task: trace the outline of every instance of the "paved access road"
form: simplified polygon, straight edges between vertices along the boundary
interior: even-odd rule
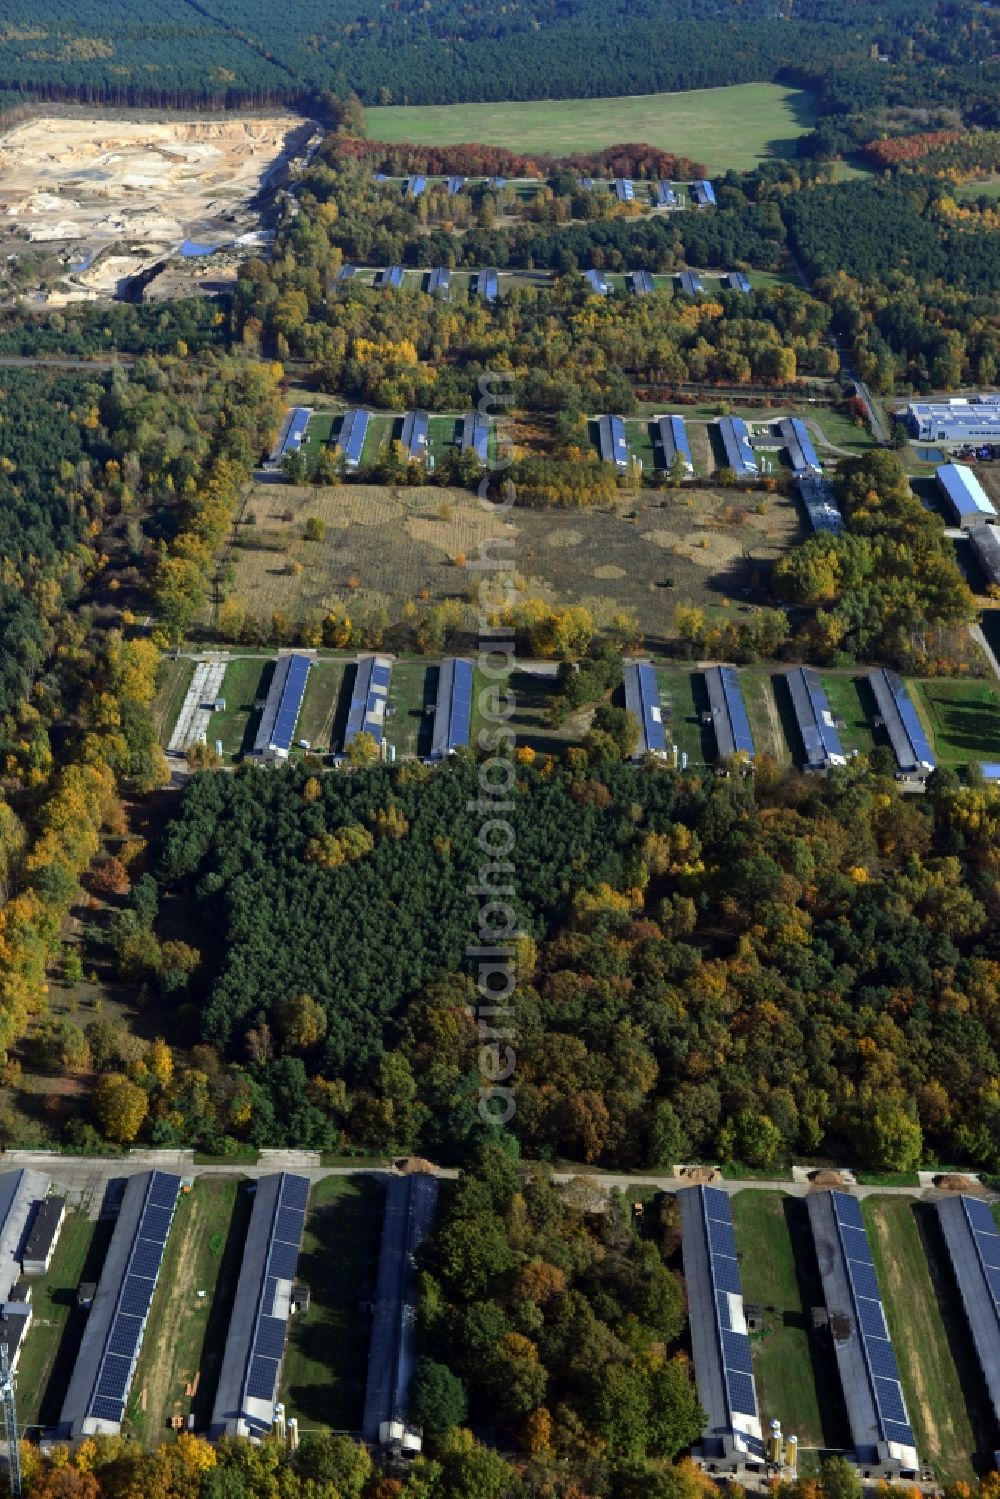
[[[44,1172],[68,1193],[70,1203],[83,1208],[93,1219],[99,1216],[108,1183],[153,1168],[176,1172],[187,1178],[240,1176],[255,1178],[277,1171],[295,1172],[316,1182],[330,1176],[396,1174],[388,1162],[324,1166],[317,1152],[289,1150],[262,1150],[256,1162],[196,1163],[192,1150],[136,1150],[123,1157],[82,1157],[42,1151],[9,1150],[0,1154],[0,1170],[30,1168]],[[601,1193],[616,1187],[623,1191],[646,1187],[672,1192],[692,1183],[671,1174],[608,1173],[582,1168],[553,1172],[553,1179],[561,1184],[580,1179]],[[817,1189],[807,1180],[725,1179],[712,1184],[731,1194],[747,1189],[783,1192],[800,1198]],[[860,1197],[885,1194],[931,1199],[939,1195],[928,1174],[924,1175],[919,1187],[845,1185],[845,1189]],[[441,1179],[454,1179],[459,1172],[452,1168],[437,1168]]]

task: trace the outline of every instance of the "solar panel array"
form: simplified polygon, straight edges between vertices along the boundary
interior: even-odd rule
[[[737,672],[733,667],[726,666],[719,669],[721,683],[736,751],[745,753],[751,757],[755,755],[755,747],[744,702]]]
[[[757,472],[757,462],[750,440],[749,429],[745,421],[738,417],[729,416],[721,418],[718,424],[728,464],[738,475]]]
[[[181,1177],[154,1170],[150,1175],[143,1206],[123,1276],[117,1303],[98,1368],[86,1414],[90,1418],[121,1424],[128,1390],[135,1368],[181,1184]]]
[[[759,1419],[749,1338],[745,1331],[734,1328],[729,1299],[732,1294],[743,1298],[729,1198],[727,1194],[715,1188],[699,1187],[699,1194],[708,1247],[709,1267],[726,1398],[731,1418],[740,1415]]]
[[[802,667],[788,671],[786,677],[805,752],[807,769],[824,769],[833,764],[845,764],[846,760],[826,695],[818,675],[812,668]]]
[[[727,277],[728,289],[746,294],[751,291],[751,283],[748,276],[744,273],[739,271],[729,273]]]
[[[271,746],[287,752],[290,748],[306,687],[311,664],[309,658],[301,655],[294,655],[285,659],[289,662],[271,737]]]
[[[467,414],[463,421],[461,444],[461,451],[473,451],[484,466],[488,459],[489,422],[487,417],[483,412],[475,411]]]
[[[420,196],[425,189],[427,184],[426,176],[420,175],[415,175],[406,179],[404,186],[404,190],[407,195],[413,198]]]
[[[702,294],[704,288],[701,279],[695,272],[685,271],[679,274],[679,282],[681,290],[687,295],[694,296]]]
[[[296,1273],[308,1198],[309,1182],[303,1177],[283,1174],[270,1231],[270,1239],[262,1288],[247,1364],[243,1398],[275,1403],[288,1328],[287,1300],[277,1304],[278,1282],[292,1282]]]
[[[709,180],[702,179],[694,182],[691,188],[698,206],[706,206],[715,205],[716,201],[713,185]]]
[[[385,268],[377,273],[375,284],[381,288],[390,288],[397,289],[402,287],[404,278],[404,267],[397,265]]]
[[[833,1191],[831,1197],[855,1311],[857,1331],[863,1350],[883,1440],[909,1447],[914,1447],[914,1435],[908,1419],[898,1369],[883,1310],[881,1297],[867,1234],[858,1201],[844,1193]]]
[[[304,439],[311,414],[309,408],[295,407],[291,412],[282,447],[282,455],[299,450]]]
[[[429,418],[427,411],[413,411],[406,414],[403,420],[401,432],[401,444],[410,460],[425,459],[428,447]]]
[[[657,206],[664,207],[676,207],[679,202],[678,194],[669,181],[662,180],[657,183],[656,198]]]
[[[476,292],[489,302],[495,301],[498,294],[498,273],[494,267],[478,271],[476,279]]]
[[[343,417],[338,437],[338,445],[341,449],[346,467],[357,468],[360,464],[371,415],[366,409],[352,408]]]
[[[455,196],[459,194],[465,186],[466,180],[465,176],[452,176],[447,179],[447,191],[450,196]]]
[[[963,1195],[961,1199],[964,1214],[973,1238],[977,1258],[992,1301],[995,1316],[1000,1325],[1000,1231],[988,1204],[978,1199]]]
[[[473,669],[471,661],[459,658],[448,658],[443,660],[440,667],[431,754],[430,759],[443,759],[460,747],[468,746],[470,737],[473,683]]]
[[[450,269],[446,267],[434,268],[429,274],[427,290],[430,294],[446,296],[450,289]]]
[[[620,415],[602,415],[598,420],[598,433],[600,454],[602,461],[615,464],[618,469],[626,468],[628,461],[628,450],[624,420]]]
[[[386,705],[391,673],[391,662],[388,657],[373,656],[362,659],[358,664],[345,732],[344,743],[345,750],[360,732],[369,733],[379,745],[383,737]]]
[[[636,759],[646,752],[664,752],[666,748],[666,738],[657,679],[654,667],[648,663],[625,662],[624,675],[626,706],[638,722],[642,731],[642,738],[636,754]]]
[[[632,290],[639,295],[654,292],[655,286],[653,274],[646,270],[640,270],[631,273],[631,280]]]
[[[615,178],[613,185],[616,196],[620,202],[628,202],[634,200],[634,184],[630,179],[624,178]]]

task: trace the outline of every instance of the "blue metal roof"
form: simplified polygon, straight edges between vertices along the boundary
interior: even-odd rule
[[[807,667],[798,667],[787,672],[786,677],[805,753],[805,768],[811,770],[826,770],[832,765],[845,764],[846,760],[826,694],[815,670]]]
[[[336,278],[338,282],[345,282],[353,278],[356,273],[356,267],[352,264],[343,264],[340,269]]]
[[[982,515],[992,518],[996,516],[996,511],[974,471],[969,467],[958,464],[946,464],[938,467],[936,471],[937,482],[944,493],[956,518],[960,523],[969,518]]]
[[[403,285],[404,275],[404,267],[400,265],[394,265],[383,269],[378,272],[376,278],[376,285],[382,288],[391,288],[398,289]]]
[[[498,294],[498,271],[494,268],[489,268],[478,271],[476,278],[476,292],[489,302],[495,301]]]
[[[980,762],[980,769],[986,781],[1000,781],[1000,762]]]
[[[879,1286],[866,1228],[856,1200],[841,1192],[831,1192],[831,1199],[854,1312],[855,1330],[861,1344],[872,1397],[881,1434],[884,1440],[908,1447],[914,1447],[914,1438],[907,1413],[898,1369],[884,1314]]]
[[[410,460],[424,459],[427,453],[429,416],[426,411],[407,412],[403,420],[400,441]]]
[[[311,413],[308,408],[294,407],[289,415],[281,447],[281,456],[299,450],[305,437]]]
[[[507,178],[500,176],[495,176],[488,179],[488,185],[495,190],[502,190],[506,185]]]
[[[715,205],[716,201],[713,185],[708,179],[701,179],[692,183],[692,191],[698,206],[708,206]]]
[[[639,760],[645,752],[664,752],[666,748],[666,738],[655,668],[649,663],[630,662],[624,663],[623,671],[627,709],[636,719],[641,729],[641,738],[633,758]]]
[[[450,282],[451,270],[446,267],[439,267],[434,269],[429,273],[427,287],[428,294],[447,296],[450,290]]]
[[[341,449],[345,466],[355,469],[360,464],[370,419],[370,412],[361,408],[351,408],[343,417],[338,438],[338,445]]]
[[[680,201],[678,195],[672,184],[666,180],[660,180],[657,185],[657,206],[666,207],[676,207]]]
[[[598,418],[598,432],[600,455],[603,462],[614,463],[617,468],[622,469],[627,466],[629,456],[624,419],[617,415],[603,415]]]
[[[474,451],[482,464],[486,464],[488,457],[489,423],[487,416],[483,412],[475,411],[466,414],[463,420],[461,440],[461,452]]]
[[[640,270],[631,273],[631,280],[632,290],[638,294],[650,293],[654,291],[655,285],[653,274],[646,270]]]
[[[750,292],[752,288],[749,277],[741,271],[735,271],[728,274],[727,281],[729,289],[740,292],[745,294]]]
[[[413,198],[417,197],[425,190],[427,183],[426,175],[414,175],[407,178],[404,184],[404,192],[409,196]]]
[[[345,750],[360,732],[369,733],[379,745],[383,738],[387,698],[391,674],[391,660],[382,656],[370,656],[361,659],[358,664],[350,705],[344,739]]]
[[[259,757],[275,753],[284,757],[289,753],[304,695],[311,663],[310,658],[299,654],[291,654],[277,658],[270,686],[254,745],[254,754]]]
[[[387,174],[383,171],[375,171],[373,174],[373,180],[377,183],[385,183],[388,179]]]
[[[454,196],[460,193],[465,185],[466,181],[465,176],[452,176],[447,179],[447,190],[450,196]]]
[[[796,476],[811,472],[821,474],[822,468],[814,448],[811,436],[804,421],[796,417],[783,419],[780,424],[780,432],[788,453],[792,468]]]
[[[628,202],[634,200],[634,184],[630,179],[624,178],[616,178],[613,183],[613,187],[619,202]]]
[[[585,278],[589,283],[593,291],[600,295],[607,295],[610,290],[610,286],[606,279],[600,271],[595,269],[588,269],[585,273]]]
[[[696,272],[684,271],[679,274],[680,289],[687,295],[695,296],[703,293],[704,287],[700,277]]]
[[[740,476],[753,475],[757,474],[757,461],[750,441],[749,430],[745,421],[741,417],[728,416],[720,419],[718,423],[719,432],[723,442],[728,465]]]
[[[684,418],[678,415],[666,415],[656,419],[657,442],[661,449],[663,467],[668,470],[678,454],[683,460],[688,470],[693,472],[693,465]]]
[[[900,769],[905,774],[927,774],[936,767],[936,761],[904,681],[897,673],[884,668],[879,668],[869,673],[869,681]]]
[[[737,673],[733,667],[710,667],[705,673],[718,751],[721,758],[727,759],[738,753],[743,753],[752,759],[755,754],[755,746]]]
[[[471,661],[458,658],[446,658],[441,664],[439,676],[432,745],[430,758],[434,760],[444,759],[460,747],[467,747],[470,739],[473,683],[473,665]]]

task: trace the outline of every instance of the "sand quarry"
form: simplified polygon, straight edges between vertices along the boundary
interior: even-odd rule
[[[216,244],[253,228],[256,221],[248,205],[263,190],[278,185],[290,161],[305,150],[316,128],[301,118],[108,119],[66,116],[34,118],[0,137],[0,236],[67,250],[71,273],[62,292],[82,296],[113,293],[124,277],[176,250],[184,239]]]

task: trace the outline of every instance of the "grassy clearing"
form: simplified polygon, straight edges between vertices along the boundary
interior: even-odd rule
[[[474,141],[504,146],[517,151],[556,154],[595,150],[625,140],[645,142],[705,163],[709,170],[748,169],[768,157],[794,155],[797,139],[814,127],[815,102],[811,94],[767,83],[753,83],[725,88],[624,98],[372,108],[367,111],[369,133],[373,139],[440,145]]]
[[[961,201],[973,200],[984,197],[994,200],[1000,199],[1000,175],[988,178],[965,183],[958,185],[952,189],[955,198]]]
[[[828,446],[845,451],[852,456],[862,455],[873,448],[874,442],[867,428],[862,424],[856,425],[854,419],[845,412],[826,406],[818,408],[807,406],[795,409],[794,413],[807,420],[820,447]]]
[[[316,663],[310,671],[296,730],[295,738],[308,740],[313,748],[325,749],[330,746],[344,675],[344,666],[335,661],[321,660]]]
[[[974,1478],[973,1460],[977,1447],[962,1382],[942,1315],[943,1301],[950,1300],[957,1324],[962,1312],[953,1293],[939,1301],[928,1255],[929,1234],[920,1232],[917,1215],[922,1208],[906,1198],[866,1198],[861,1205],[869,1235],[889,1330],[892,1337],[919,1457],[933,1465],[938,1480],[945,1485]]]
[[[309,457],[316,456],[331,440],[334,423],[340,418],[330,411],[316,411],[310,419],[302,446],[303,453]]]
[[[339,1430],[357,1430],[361,1423],[370,1334],[370,1320],[359,1312],[357,1303],[375,1290],[384,1201],[383,1187],[371,1176],[325,1178],[312,1188],[298,1275],[310,1287],[311,1299],[308,1312],[292,1320],[283,1374],[283,1396],[290,1414],[298,1416],[303,1431],[323,1427]]]
[[[178,1202],[128,1408],[127,1428],[150,1451],[163,1440],[172,1416],[194,1414],[206,1424],[214,1396],[249,1217],[250,1199],[235,1179],[200,1178]],[[198,1384],[194,1397],[185,1393],[197,1376]]]
[[[822,675],[821,682],[826,691],[833,716],[843,721],[843,725],[839,730],[841,741],[848,755],[853,749],[866,756],[876,744],[876,734],[872,724],[875,707],[873,696],[865,678],[846,675]]]
[[[432,726],[432,721],[427,709],[436,699],[438,668],[422,662],[396,662],[393,667],[388,703],[392,710],[386,721],[385,737],[388,744],[395,747],[397,758],[429,754]]]
[[[569,745],[580,743],[586,732],[592,716],[592,707],[575,714],[556,729],[547,723],[547,712],[552,701],[555,678],[554,672],[544,673],[520,669],[514,671],[502,689],[514,702],[514,711],[508,720],[516,735],[517,745],[530,747],[540,754],[559,755]],[[476,668],[474,678],[471,742],[476,744],[480,731],[496,728],[484,719],[480,710],[481,693],[497,688]]]
[[[86,1321],[86,1313],[76,1307],[76,1292],[81,1281],[98,1272],[110,1233],[111,1224],[98,1226],[80,1211],[68,1210],[48,1273],[33,1284],[33,1319],[19,1358],[17,1384],[19,1418],[24,1426],[54,1423],[61,1407]]]
[[[226,670],[220,695],[225,699],[226,709],[211,715],[207,733],[207,743],[214,747],[217,740],[221,740],[225,757],[230,758],[244,752],[252,746],[254,729],[259,716],[254,707],[255,701],[266,696],[273,669],[273,662],[242,656],[231,661]]]
[[[745,1299],[763,1306],[764,1332],[753,1338],[754,1364],[764,1419],[780,1418],[784,1430],[799,1435],[800,1449],[839,1446],[848,1441],[834,1361],[814,1344],[810,1327],[810,1308],[823,1302],[805,1202],[779,1192],[751,1190],[738,1193],[731,1199]],[[815,1455],[802,1452],[802,1459]]]
[[[669,742],[678,746],[679,754],[687,753],[690,767],[703,767],[715,761],[715,743],[711,728],[701,724],[701,714],[708,705],[703,675],[699,672],[672,668],[658,670],[657,675]]]
[[[770,676],[758,673],[740,673],[740,683],[757,754],[767,754],[783,765],[790,765],[792,759],[791,750],[784,729]]]
[[[1000,697],[989,682],[945,678],[909,682],[910,691],[931,733],[933,746],[942,765],[957,766],[980,760],[995,760],[1000,757]]]

